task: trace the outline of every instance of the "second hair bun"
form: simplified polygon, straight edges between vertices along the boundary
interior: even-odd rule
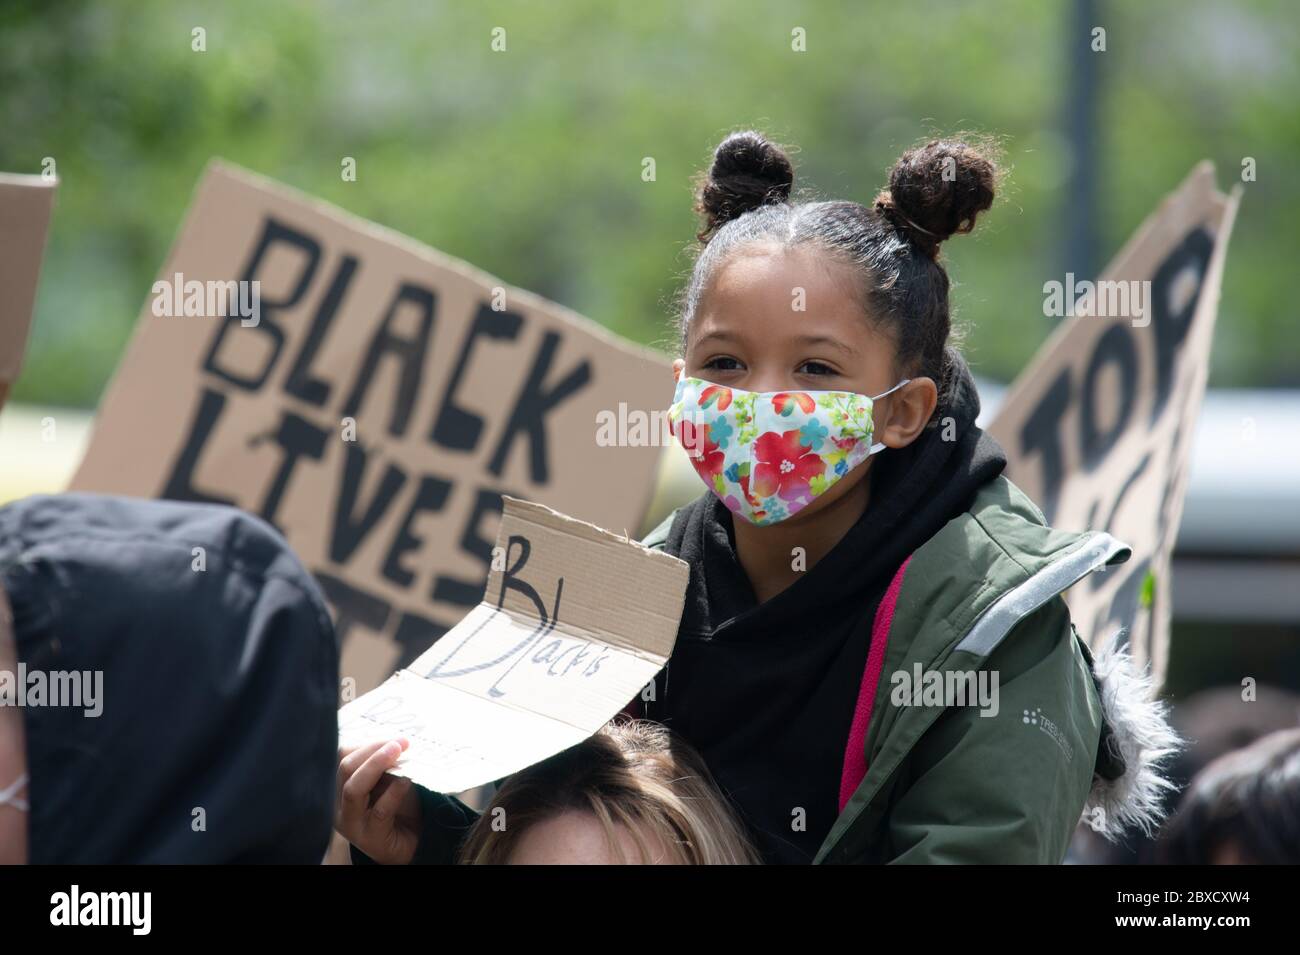
[[[877,197],[876,206],[887,215],[897,212],[892,218],[919,250],[931,256],[937,254],[939,244],[954,234],[971,232],[979,213],[991,208],[997,184],[997,167],[987,148],[958,140],[934,140],[908,150],[897,161],[890,172],[889,187]]]

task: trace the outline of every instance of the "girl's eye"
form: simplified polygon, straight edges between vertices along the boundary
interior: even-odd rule
[[[798,373],[814,375],[835,375],[839,373],[831,366],[819,361],[807,361],[800,365],[797,371]]]
[[[707,369],[722,371],[734,371],[743,369],[743,364],[736,359],[726,356],[718,356],[704,363],[703,367]]]

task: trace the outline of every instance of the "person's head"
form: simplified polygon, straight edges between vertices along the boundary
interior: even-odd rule
[[[1277,731],[1259,739],[1247,747],[1224,755],[1208,764],[1193,780],[1176,813],[1162,832],[1159,844],[1159,861],[1171,864],[1300,864],[1300,728]]]
[[[935,140],[905,151],[890,171],[887,185],[868,206],[849,200],[791,201],[795,172],[785,151],[755,131],[732,133],[716,149],[710,170],[697,187],[696,206],[704,221],[697,238],[703,244],[679,303],[680,357],[674,364],[675,374],[750,392],[846,391],[875,398],[907,378],[908,384],[877,402],[874,440],[893,450],[907,446],[933,421],[944,404],[956,355],[950,342],[949,278],[939,257],[939,245],[953,234],[971,231],[980,212],[992,206],[998,174],[990,145],[959,140]],[[826,502],[845,495],[868,469],[861,466],[821,497]]]
[[[1175,786],[1161,797],[1168,819],[1173,817],[1197,774],[1220,756],[1245,748],[1267,734],[1300,726],[1300,694],[1274,684],[1259,682],[1253,699],[1243,700],[1240,686],[1225,686],[1202,689],[1181,700],[1171,712],[1171,722],[1177,734],[1189,743],[1170,757],[1166,766],[1166,776]],[[1104,838],[1087,825],[1080,825],[1075,837],[1075,850],[1090,864],[1155,864],[1162,849],[1159,832],[1149,834],[1137,829],[1131,830],[1115,841]]]
[[[746,864],[760,861],[738,820],[720,793],[699,754],[661,725],[645,721],[630,720],[608,724],[582,743],[509,777],[467,835],[458,855],[462,864]]]
[[[0,507],[0,794],[21,783],[0,808],[0,861],[39,864],[270,862],[317,863],[324,855],[332,830],[337,752],[338,644],[322,593],[282,536],[263,520],[232,507],[82,494],[35,496]]]

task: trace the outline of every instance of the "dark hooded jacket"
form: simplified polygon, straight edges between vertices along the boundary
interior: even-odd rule
[[[321,592],[280,535],[262,520],[229,507],[72,494],[29,498],[0,509],[0,579],[11,605],[18,662],[28,672],[102,672],[98,716],[83,706],[23,706],[28,785],[30,863],[184,863],[251,862],[320,863],[327,848],[332,824],[337,737],[338,647]]]

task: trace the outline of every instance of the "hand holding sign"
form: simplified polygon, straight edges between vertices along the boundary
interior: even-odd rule
[[[401,739],[341,750],[339,763],[335,823],[336,830],[373,861],[382,864],[409,864],[415,857],[423,824],[420,804],[410,779],[387,774],[410,742]]]
[[[393,772],[440,792],[460,792],[508,775],[587,739],[633,698],[666,663],[674,644],[689,574],[686,563],[540,506],[507,496],[485,598],[465,618],[412,664],[376,689],[345,706],[340,713],[340,746],[346,748],[403,737],[411,742]]]

